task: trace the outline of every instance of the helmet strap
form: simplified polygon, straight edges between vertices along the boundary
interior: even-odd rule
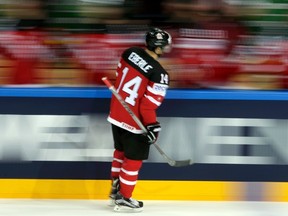
[[[163,54],[163,50],[159,47],[156,47],[153,52],[159,57]],[[162,53],[157,53],[157,49],[158,51],[160,48],[161,52]]]
[[[149,55],[155,59],[159,58],[159,55],[154,51],[156,50],[151,50],[147,48],[146,51]]]

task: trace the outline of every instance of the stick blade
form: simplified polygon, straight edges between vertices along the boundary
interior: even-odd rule
[[[178,161],[171,161],[170,160],[169,165],[175,167],[179,167],[188,166],[193,164],[193,161],[191,160],[182,160]]]

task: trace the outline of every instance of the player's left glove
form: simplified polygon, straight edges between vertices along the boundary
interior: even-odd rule
[[[147,131],[147,134],[146,135],[148,144],[152,144],[155,143],[158,137],[159,133],[161,130],[161,126],[159,122],[155,122],[157,123],[147,125],[146,127]]]

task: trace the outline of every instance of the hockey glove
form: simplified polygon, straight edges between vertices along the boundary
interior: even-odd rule
[[[151,124],[146,126],[147,131],[146,138],[147,136],[147,141],[149,145],[155,143],[158,137],[159,132],[161,131],[161,127],[160,123],[156,122],[157,123]]]

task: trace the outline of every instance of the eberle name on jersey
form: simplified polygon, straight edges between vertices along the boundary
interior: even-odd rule
[[[129,54],[128,60],[129,60],[136,65],[143,71],[146,73],[149,71],[147,70],[154,68],[150,65],[142,58],[137,54],[135,52],[131,52],[130,56]]]

